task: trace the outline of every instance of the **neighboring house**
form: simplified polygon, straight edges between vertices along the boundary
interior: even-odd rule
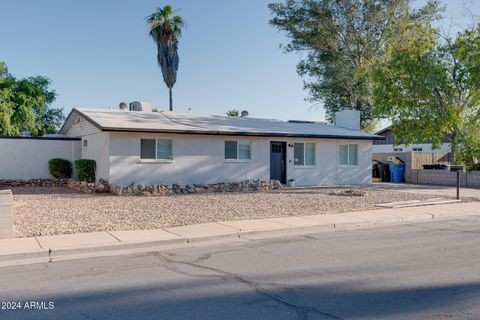
[[[373,141],[372,153],[377,153],[404,152],[408,151],[427,152],[443,152],[447,153],[450,152],[450,143],[448,143],[448,139],[445,139],[443,143],[437,149],[433,149],[431,141],[425,141],[412,144],[408,145],[408,146],[400,142],[402,141],[395,138],[390,126],[377,132],[376,135],[384,136],[385,140],[377,140]]]
[[[80,137],[82,141],[82,158],[97,160],[97,179],[103,179],[120,184],[137,183],[141,184],[202,183],[235,182],[246,180],[261,180],[278,179],[283,183],[293,178],[297,185],[367,184],[371,182],[372,140],[384,138],[360,131],[360,116],[357,110],[345,110],[338,113],[336,126],[332,125],[295,121],[291,122],[278,120],[241,117],[187,115],[179,113],[91,109],[73,109],[59,132],[69,137]]]

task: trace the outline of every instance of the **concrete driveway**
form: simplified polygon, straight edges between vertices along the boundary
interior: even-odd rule
[[[456,197],[456,187],[452,186],[428,185],[407,184],[403,183],[374,183],[367,189],[378,190],[399,191],[404,192],[429,195],[436,196],[447,196]],[[468,188],[460,187],[460,197],[465,197],[480,198],[480,189],[472,188]]]

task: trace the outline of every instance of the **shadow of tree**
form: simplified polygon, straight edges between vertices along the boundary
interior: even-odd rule
[[[22,319],[245,319],[339,319],[366,318],[385,319],[389,318],[410,319],[426,316],[434,317],[466,305],[477,305],[480,301],[480,283],[463,283],[424,287],[413,287],[363,290],[353,283],[338,283],[285,288],[277,287],[266,289],[258,284],[243,283],[225,274],[219,279],[198,279],[186,281],[172,281],[167,283],[129,288],[116,288],[112,290],[90,290],[78,293],[52,296],[26,294],[22,301],[53,301],[56,309],[43,311],[27,310],[21,311]],[[18,319],[19,312],[3,312],[2,319]],[[223,282],[239,282],[234,290],[225,288]],[[116,279],[120,284],[122,279]]]

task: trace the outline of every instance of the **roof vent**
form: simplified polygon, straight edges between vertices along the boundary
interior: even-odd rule
[[[249,114],[247,110],[243,110],[242,112],[241,110],[241,117],[247,117]]]
[[[119,105],[119,109],[122,111],[126,111],[128,110],[128,106],[126,102],[121,102]]]
[[[153,107],[152,107],[151,103],[148,102],[134,101],[129,103],[129,110],[132,111],[151,112],[153,111]]]

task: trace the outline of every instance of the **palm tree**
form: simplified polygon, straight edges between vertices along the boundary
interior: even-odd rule
[[[226,114],[227,116],[232,117],[239,117],[239,111],[236,109],[230,109],[232,110],[228,110]]]
[[[162,8],[157,8],[155,12],[147,18],[150,29],[149,33],[157,45],[157,59],[162,71],[164,81],[169,89],[169,101],[170,111],[173,111],[172,93],[172,89],[176,81],[177,72],[179,64],[178,47],[178,39],[181,35],[181,30],[185,24],[182,17],[174,15],[176,13],[170,5],[167,5]]]

